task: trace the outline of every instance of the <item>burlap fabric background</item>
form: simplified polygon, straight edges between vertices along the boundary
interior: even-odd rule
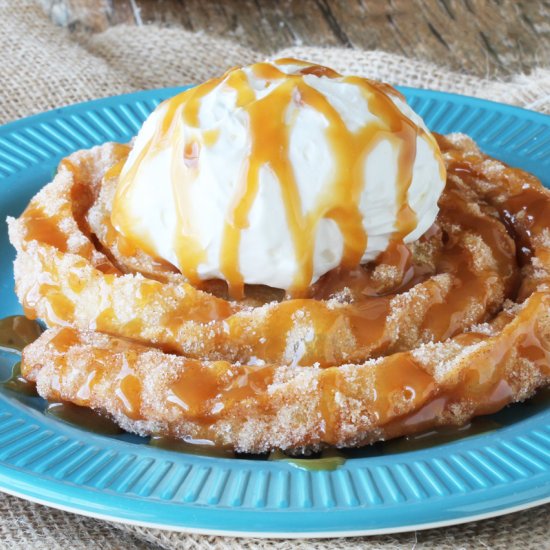
[[[75,102],[142,89],[200,82],[231,66],[259,60],[266,55],[202,34],[193,34],[179,30],[153,27],[116,27],[94,36],[71,36],[52,25],[35,2],[0,0],[0,123]],[[383,548],[392,549],[417,548],[550,548],[550,505],[494,519],[451,528],[368,538],[308,541],[279,541],[197,536],[111,524],[54,510],[0,494],[0,548],[21,549],[155,548],[178,549],[207,548],[213,550],[248,548],[274,549]],[[360,74],[398,84],[444,90],[507,102],[550,113],[550,65],[537,69],[530,76],[518,75],[504,83],[451,73],[443,68],[389,54],[339,49],[294,48],[283,51],[280,55],[302,57],[321,62],[344,72]]]

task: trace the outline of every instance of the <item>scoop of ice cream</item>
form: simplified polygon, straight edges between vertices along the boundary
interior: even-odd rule
[[[122,170],[113,206],[112,221],[117,230],[143,250],[178,267],[192,282],[222,278],[237,294],[244,284],[262,284],[299,293],[333,268],[354,266],[373,259],[388,247],[391,240],[414,242],[434,223],[438,210],[437,202],[445,183],[445,171],[437,144],[419,116],[414,113],[397,91],[386,85],[359,77],[343,76],[325,67],[288,58],[233,69],[221,76],[163,102],[144,123]]]

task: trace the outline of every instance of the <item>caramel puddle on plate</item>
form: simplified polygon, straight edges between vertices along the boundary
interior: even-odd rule
[[[503,426],[491,418],[485,417],[476,417],[466,424],[462,426],[448,426],[440,427],[424,432],[391,440],[384,443],[383,454],[394,454],[425,449],[467,438],[472,436],[489,433]]]
[[[98,434],[109,435],[117,435],[125,432],[114,422],[110,419],[88,408],[75,405],[71,403],[57,402],[48,404],[44,414],[51,416],[63,422]]]
[[[550,404],[550,386],[539,389],[535,395],[524,403],[529,404],[537,405],[538,404]]]
[[[292,457],[285,454],[281,451],[274,451],[269,454],[243,454],[237,453],[228,448],[224,448],[216,447],[212,442],[205,440],[179,440],[174,438],[159,436],[152,436],[149,442],[149,445],[167,450],[189,454],[219,458],[239,458],[253,460],[259,460],[280,461],[288,463],[295,467],[312,471],[330,470],[334,470],[345,462],[345,458],[339,454],[337,450],[333,449],[329,449],[323,452],[320,458],[308,457]]]
[[[230,449],[221,447],[217,447],[211,442],[207,440],[183,440],[161,436],[152,436],[149,441],[149,445],[167,450],[196,455],[223,458],[235,458],[236,454]]]
[[[11,391],[28,396],[33,397],[38,396],[35,384],[25,379],[21,373],[21,363],[17,361],[12,368],[11,376],[6,380],[2,381],[2,387]]]
[[[41,334],[43,329],[37,321],[31,320],[21,315],[16,315],[0,319],[0,349],[13,353],[20,354],[24,348],[38,338]],[[17,362],[12,368],[11,374],[9,378],[1,382],[2,387],[11,391],[31,397],[37,396],[35,384],[26,380],[21,373],[21,363]]]
[[[239,458],[253,460],[283,461],[299,468],[315,471],[322,470],[334,470],[346,461],[342,456],[335,454],[338,452],[332,449],[324,452],[321,458],[299,457],[292,457],[285,454],[281,451],[275,451],[269,454],[245,454],[237,453],[228,448],[224,448],[216,447],[212,442],[204,440],[180,440],[168,437],[158,436],[152,436],[149,442],[149,445],[167,450],[189,454],[219,458]]]
[[[317,458],[309,457],[292,457],[287,455],[280,451],[275,451],[270,454],[268,460],[273,461],[280,461],[285,462],[297,468],[312,471],[332,471],[343,465],[346,461],[345,457],[338,449],[327,449],[321,453],[321,456]]]
[[[29,344],[35,341],[42,334],[42,328],[38,322],[27,318],[21,315],[16,315],[0,319],[0,349],[19,353]]]

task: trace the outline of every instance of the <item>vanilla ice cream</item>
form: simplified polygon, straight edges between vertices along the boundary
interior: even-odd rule
[[[237,292],[245,284],[262,284],[299,293],[336,266],[351,267],[373,259],[386,249],[391,239],[410,242],[419,238],[433,223],[438,211],[437,202],[445,184],[445,171],[438,146],[423,122],[391,87],[357,77],[344,77],[324,67],[288,58],[235,69],[162,103],[145,121],[121,173],[111,216],[117,230],[145,251],[178,267],[192,281],[223,279]]]

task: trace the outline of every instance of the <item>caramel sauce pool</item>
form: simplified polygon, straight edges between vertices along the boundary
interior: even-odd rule
[[[378,442],[369,446],[358,448],[328,448],[311,456],[293,456],[280,451],[273,451],[269,454],[259,455],[248,455],[236,453],[231,450],[214,446],[212,442],[200,440],[194,441],[184,441],[162,436],[152,436],[149,443],[152,446],[175,452],[219,458],[238,458],[284,462],[296,468],[311,471],[333,471],[345,464],[346,460],[371,456],[387,455],[422,450],[495,431],[501,427],[500,423],[489,417],[478,417],[463,426],[446,426],[384,442]],[[550,398],[550,392],[542,388],[528,403],[547,403]]]
[[[46,415],[51,416],[63,422],[85,430],[104,435],[117,435],[124,432],[115,422],[104,416],[86,407],[80,407],[71,403],[65,402],[49,403],[45,411]]]
[[[0,348],[9,351],[21,352],[25,346],[31,343],[39,337],[43,330],[38,323],[21,315],[14,316],[10,316],[0,320]]]
[[[36,387],[34,383],[27,380],[21,375],[21,363],[17,362],[12,368],[11,374],[9,378],[1,383],[2,387],[11,391],[24,395],[32,397],[37,396]]]

